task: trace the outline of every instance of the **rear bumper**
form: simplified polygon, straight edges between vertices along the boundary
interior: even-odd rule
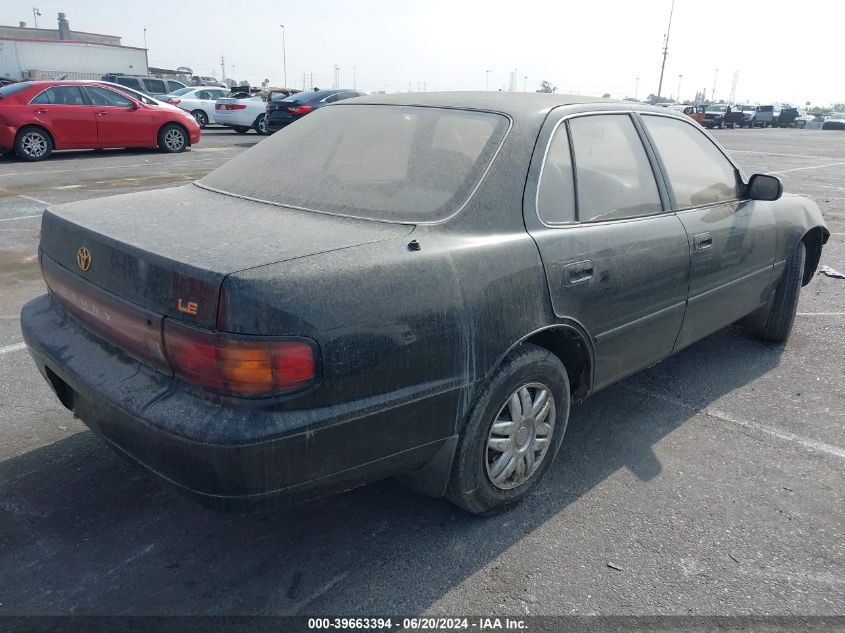
[[[230,510],[244,510],[268,507],[345,489],[388,476],[416,471],[429,462],[449,439],[425,421],[452,419],[457,402],[457,392],[376,403],[367,401],[313,410],[286,410],[278,403],[271,405],[216,399],[202,391],[189,387],[126,356],[102,342],[56,304],[48,294],[29,302],[22,310],[21,325],[24,337],[38,368],[64,405],[115,449],[155,477],[208,506]]]
[[[277,131],[302,117],[294,117],[285,112],[277,111],[272,111],[266,115],[266,123],[268,131]]]
[[[5,126],[0,126],[0,149],[4,149],[9,150],[14,148],[14,141],[16,133],[16,128]]]

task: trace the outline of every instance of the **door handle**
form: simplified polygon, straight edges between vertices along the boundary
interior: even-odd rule
[[[39,109],[35,111],[37,115],[38,114],[44,114],[48,113],[48,110],[44,109]]]
[[[592,261],[588,260],[575,262],[565,265],[563,269],[564,275],[564,285],[574,285],[589,282],[593,276],[594,267]]]
[[[105,111],[100,111],[96,113],[100,116],[104,116],[107,115],[107,112]]]
[[[708,232],[697,234],[694,237],[694,251],[702,251],[712,248],[713,242],[712,235]]]

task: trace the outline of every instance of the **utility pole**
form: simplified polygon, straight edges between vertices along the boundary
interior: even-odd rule
[[[675,0],[672,0],[670,11],[669,21],[666,34],[665,34],[663,50],[663,58],[661,68],[660,77],[657,95],[659,97],[661,96],[664,73],[666,61],[668,54],[668,45],[670,33]]]
[[[221,73],[222,71],[221,81],[225,80],[226,79],[225,66],[225,60],[223,56],[221,54]]]
[[[527,75],[526,75],[523,77],[524,81],[523,92],[527,92]]]
[[[314,88],[313,75],[313,71],[311,71],[310,74],[310,87],[312,91]]]
[[[715,93],[716,85],[718,74],[718,68],[716,68],[715,71],[714,75],[713,88],[711,92],[711,101],[715,103]]]
[[[237,85],[237,82],[235,70],[235,64],[231,64],[231,69],[232,79]]]
[[[735,102],[735,98],[738,79],[739,71],[734,71],[732,86],[729,99],[729,103],[734,104]]]
[[[679,102],[682,100],[680,98],[681,86],[683,75],[679,73],[678,78],[679,78],[678,87],[676,95],[676,101]]]
[[[283,24],[279,24],[282,30],[283,55],[283,75],[284,87],[287,88],[286,62],[286,52],[285,31],[285,27]]]
[[[145,27],[143,29],[144,47],[146,50],[147,46],[147,27]]]
[[[334,88],[339,88],[340,78],[340,68],[336,63],[334,66]]]
[[[490,70],[486,70],[485,72],[486,76],[486,81],[485,86],[486,91],[489,91],[489,76],[491,71]]]
[[[638,90],[640,81],[640,77],[636,77],[634,99],[637,100]]]
[[[35,28],[38,29],[38,16],[41,16],[42,14],[38,8],[34,7],[32,9]]]

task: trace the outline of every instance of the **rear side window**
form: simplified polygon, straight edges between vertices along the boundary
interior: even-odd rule
[[[211,94],[209,91],[205,90],[201,90],[196,92],[194,96],[198,99],[205,100],[211,99]]]
[[[155,79],[146,79],[145,82],[147,91],[156,94],[160,94],[166,92],[165,82],[161,80]]]
[[[86,86],[86,89],[94,105],[100,107],[130,107],[133,105],[130,99],[111,90],[97,86]]]
[[[575,193],[571,154],[569,139],[565,125],[559,125],[551,141],[542,170],[537,199],[537,207],[540,218],[546,223],[561,223],[575,221]]]
[[[78,86],[54,86],[45,90],[35,97],[30,103],[35,104],[70,105],[87,105],[83,96],[82,92]]]
[[[299,208],[382,220],[406,222],[435,221],[450,216],[467,200],[493,158],[508,128],[508,118],[498,114],[440,108],[366,105],[342,105],[318,110],[233,159],[201,180],[200,184],[225,192]]]
[[[733,165],[704,133],[692,125],[668,117],[643,115],[644,124],[662,161],[678,209],[714,204],[737,199],[740,195],[738,174]]]
[[[167,91],[173,91],[178,90],[184,88],[184,85],[179,82],[168,80],[167,82],[166,80]]]
[[[115,82],[128,87],[138,90],[142,90],[144,89],[139,80],[135,78],[123,77],[116,77]]]
[[[644,148],[632,121],[628,115],[599,115],[574,118],[569,121],[575,160],[579,220],[583,222],[621,219],[659,213],[662,209],[655,177]]]

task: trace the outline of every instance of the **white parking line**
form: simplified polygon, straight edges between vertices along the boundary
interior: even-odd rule
[[[22,350],[26,348],[26,344],[23,342],[14,344],[3,347],[0,347],[0,354],[4,354],[18,351]]]
[[[40,218],[42,214],[34,214],[36,215],[31,215],[19,216],[8,218],[0,218],[0,222],[4,222],[9,221],[26,219],[31,218]]]
[[[137,164],[103,166],[86,168],[65,169],[59,170],[35,171],[0,174],[0,179],[21,176],[41,175],[87,171],[98,171],[114,169],[125,169],[137,167],[161,167],[165,168],[173,164],[195,163],[213,161],[224,161],[228,159],[224,157],[213,157],[200,159],[162,162],[149,162]]]
[[[799,444],[811,450],[828,454],[845,460],[845,449],[809,438],[801,436],[757,422],[739,418],[720,410],[708,407],[700,408],[688,402],[662,394],[638,387],[631,386],[622,384],[622,387],[630,392],[649,397],[684,409],[695,414],[701,413],[709,417],[723,422],[727,422],[766,434],[775,438]]]
[[[17,194],[19,195],[17,196],[37,203],[47,205],[52,204],[48,202],[40,199],[25,195],[21,194]]]
[[[845,165],[845,162],[836,162],[822,165],[802,167],[794,168],[785,170],[770,172],[767,173],[774,175],[781,174],[805,170],[820,169],[829,167]]]
[[[733,149],[728,151],[732,153],[745,153],[772,156],[790,157],[807,158],[823,160],[833,158],[828,156],[817,156],[798,154],[781,153],[761,152],[763,151]]]
[[[845,316],[845,312],[827,312],[809,313],[805,312],[803,313],[796,313],[796,316]]]

